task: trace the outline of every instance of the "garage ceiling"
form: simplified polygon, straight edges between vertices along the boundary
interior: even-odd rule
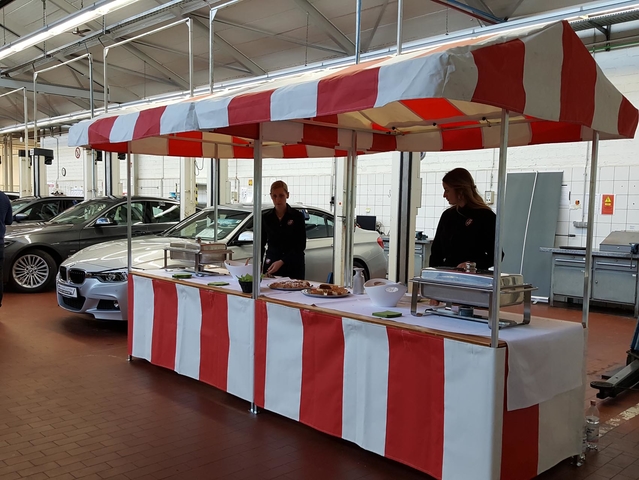
[[[215,18],[214,80],[216,84],[231,84],[241,79],[261,76],[287,69],[352,57],[355,53],[357,0],[236,0],[229,6],[219,9]],[[25,86],[32,93],[34,72],[58,65],[90,52],[93,56],[94,103],[97,114],[103,107],[103,48],[186,18],[193,18],[194,86],[206,86],[209,82],[209,9],[229,3],[228,1],[174,0],[170,1],[138,0],[98,19],[84,24],[0,60],[0,94]],[[110,51],[107,70],[111,104],[132,102],[152,96],[189,90],[188,34],[185,24],[179,25],[148,35]],[[473,29],[480,30],[491,24],[515,21],[581,5],[585,8],[600,7],[611,4],[625,6],[631,2],[585,2],[576,0],[418,0],[403,0],[403,43],[407,45],[431,38]],[[89,109],[89,74],[88,61],[84,59],[38,74],[37,123],[48,117],[59,117]],[[0,45],[7,46],[23,37],[43,31],[56,22],[93,5],[83,0],[2,0],[0,4]],[[397,38],[398,0],[362,0],[360,43],[362,55],[382,50],[394,51]],[[603,20],[584,17],[574,24],[576,30],[583,32],[586,43],[633,37],[638,17],[633,12],[607,15]],[[0,97],[0,128],[20,127],[24,119],[22,93]],[[33,94],[29,93],[29,120],[33,121]]]

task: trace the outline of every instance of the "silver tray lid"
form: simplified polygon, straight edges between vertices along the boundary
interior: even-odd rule
[[[201,243],[197,241],[191,240],[180,240],[176,241],[170,241],[170,248],[176,248],[188,250],[194,253],[207,252],[214,252],[217,250],[226,250],[227,246],[223,243]]]
[[[600,244],[599,250],[604,251],[610,251],[630,253],[631,249],[630,245],[633,244],[639,243],[639,231],[612,231]]]
[[[492,273],[474,273],[455,270],[451,269],[433,268],[427,268],[422,270],[421,278],[433,283],[450,284],[473,287],[492,288],[493,284],[493,277]],[[523,275],[517,274],[501,273],[500,287],[524,285]]]

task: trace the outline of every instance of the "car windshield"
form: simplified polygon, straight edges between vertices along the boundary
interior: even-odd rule
[[[68,209],[59,215],[53,218],[49,223],[58,224],[80,224],[94,218],[96,215],[110,207],[114,203],[98,200],[92,200],[80,203]]]
[[[18,210],[28,204],[33,200],[27,199],[19,199],[11,202],[12,213],[15,214],[17,210]]]
[[[214,240],[216,228],[214,214],[214,210],[206,210],[190,217],[174,227],[166,231],[165,236],[191,239],[198,237],[204,240]],[[229,236],[236,228],[240,223],[248,217],[249,212],[220,208],[218,211],[217,240],[222,240]]]

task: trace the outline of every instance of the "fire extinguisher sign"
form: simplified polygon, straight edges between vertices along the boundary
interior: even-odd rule
[[[602,197],[602,209],[601,213],[605,215],[612,215],[614,212],[614,195],[612,194],[603,194]]]

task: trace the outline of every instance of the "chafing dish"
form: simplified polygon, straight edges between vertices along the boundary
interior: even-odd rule
[[[451,269],[429,268],[422,270],[421,277],[415,277],[411,281],[414,285],[412,294],[411,313],[417,316],[424,315],[417,312],[419,296],[446,303],[446,307],[429,309],[424,313],[439,314],[469,320],[487,322],[486,318],[475,314],[474,307],[488,309],[488,318],[492,318],[492,302],[494,278],[492,272],[486,273],[478,273],[471,271],[463,271]],[[523,321],[503,320],[498,321],[500,328],[517,325],[529,324],[530,320],[530,312],[531,292],[536,289],[531,285],[524,283],[522,274],[504,274],[500,278],[500,306],[506,306],[524,304]]]
[[[171,260],[185,261],[192,264],[194,272],[199,274],[203,272],[203,266],[223,267],[224,261],[232,259],[232,250],[227,249],[226,243],[205,243],[199,237],[195,240],[180,240],[172,241],[169,246],[164,248],[164,267],[167,268],[167,254]]]

